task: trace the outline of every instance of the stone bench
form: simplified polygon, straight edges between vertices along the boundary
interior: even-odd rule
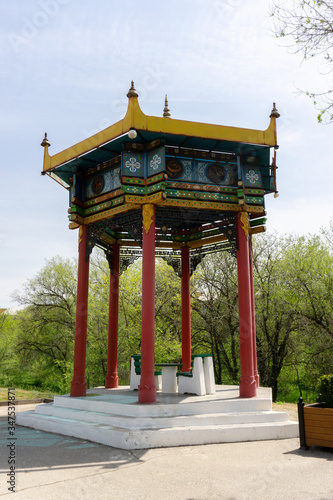
[[[130,390],[137,390],[140,383],[141,373],[141,355],[132,355],[131,358],[130,382]],[[155,380],[156,390],[162,390],[162,371],[158,370],[154,372],[154,376]]]

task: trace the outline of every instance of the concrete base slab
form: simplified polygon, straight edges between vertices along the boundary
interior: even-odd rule
[[[56,396],[53,403],[36,406],[35,411],[21,412],[17,415],[17,424],[37,429],[89,440],[98,443],[129,450],[176,446],[292,438],[298,436],[298,423],[289,421],[287,412],[272,412],[271,390],[267,388],[259,388],[257,398],[242,399],[238,397],[239,386],[217,386],[215,395],[200,396],[158,393],[156,404],[138,404],[137,392],[125,387],[114,389],[95,388],[88,391],[85,397]]]

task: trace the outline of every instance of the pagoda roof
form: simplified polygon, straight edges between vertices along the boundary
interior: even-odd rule
[[[69,187],[68,179],[78,170],[83,171],[121,154],[124,142],[150,143],[155,140],[160,139],[167,145],[228,153],[245,153],[249,145],[256,150],[264,148],[277,147],[276,126],[276,119],[279,115],[274,105],[270,118],[270,122],[267,130],[259,130],[181,120],[168,117],[158,117],[145,115],[141,109],[138,100],[138,96],[132,81],[132,86],[127,95],[128,99],[127,111],[123,119],[95,134],[62,151],[51,156],[48,150],[50,145],[46,135],[42,144],[44,152],[43,174],[48,174],[65,187]],[[135,139],[130,139],[127,135],[132,128],[138,133]]]

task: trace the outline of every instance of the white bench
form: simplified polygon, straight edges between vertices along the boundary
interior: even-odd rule
[[[187,393],[191,394],[195,394],[201,396],[206,395],[206,388],[203,361],[202,357],[195,357],[193,361],[193,367],[191,372],[178,372],[178,393],[183,394]]]
[[[140,383],[141,375],[141,366],[138,370],[135,364],[135,359],[132,355],[131,357],[131,361],[130,380],[130,390],[138,390],[138,387]],[[155,374],[154,378],[155,380],[156,390],[159,390],[158,391],[162,389],[162,375],[160,374]],[[142,364],[140,363],[139,363],[139,367]]]

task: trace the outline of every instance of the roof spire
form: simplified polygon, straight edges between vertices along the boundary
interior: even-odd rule
[[[43,140],[41,144],[42,147],[48,146],[52,146],[51,145],[47,137],[47,133],[45,131],[45,135]]]
[[[132,80],[131,82],[131,86],[127,94],[128,99],[129,98],[132,97],[138,97],[138,94],[135,88],[134,87],[134,81]]]
[[[270,119],[272,117],[278,118],[280,117],[280,113],[278,111],[276,107],[276,103],[274,101],[273,103],[273,108],[270,115]]]
[[[163,117],[165,117],[170,118],[171,116],[170,110],[168,106],[168,102],[167,95],[165,95],[165,106],[163,112]]]

